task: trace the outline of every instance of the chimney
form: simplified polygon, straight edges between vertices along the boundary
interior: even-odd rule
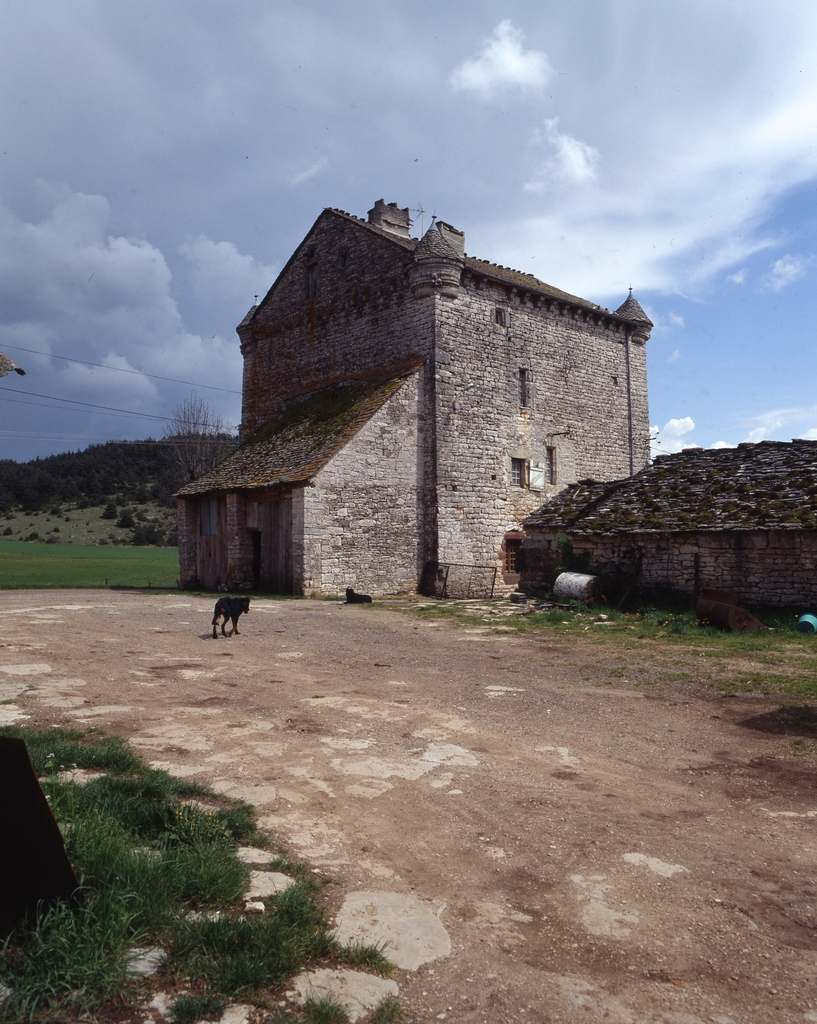
[[[399,209],[396,203],[385,204],[383,199],[379,199],[368,213],[368,222],[393,234],[406,238],[410,237],[410,223],[409,208]]]
[[[463,231],[459,231],[448,223],[437,220],[436,225],[437,229],[442,235],[453,247],[462,259],[465,255],[465,235]]]

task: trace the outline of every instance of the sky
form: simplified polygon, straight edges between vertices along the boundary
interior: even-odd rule
[[[655,452],[817,436],[817,352],[813,324],[817,270],[817,5],[805,0],[544,0],[386,3],[271,0],[140,0],[139,5],[87,0],[0,2],[0,349],[28,371],[0,378],[0,458],[24,460],[105,440],[161,436],[176,405],[197,393],[231,426],[240,420],[241,357],[234,328],[276,275],[325,206],[364,216],[377,198],[411,208],[416,236],[437,216],[464,231],[469,254],[524,271],[614,310],[631,287],[655,324],[647,354]]]

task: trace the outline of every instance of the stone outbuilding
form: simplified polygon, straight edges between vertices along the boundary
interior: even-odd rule
[[[797,440],[790,442],[744,443],[733,449],[688,449],[677,454],[661,456],[634,477],[611,482],[584,480],[570,486],[524,521],[522,588],[531,591],[551,586],[560,557],[559,534],[571,541],[575,555],[585,555],[593,569],[625,586],[670,589],[692,597],[706,587],[736,593],[741,603],[752,605],[817,607],[817,441]]]
[[[324,209],[263,300],[251,309],[238,328],[244,362],[241,445],[220,467],[181,489],[178,495],[181,585],[257,589],[306,594],[342,593],[346,586],[376,594],[440,588],[440,579],[467,589],[505,593],[517,585],[522,520],[567,485],[581,478],[614,479],[643,469],[650,457],[645,346],[652,324],[632,294],[615,313],[525,274],[467,256],[462,232],[439,221],[419,240],[410,236],[409,210],[378,200],[366,221],[336,209]]]

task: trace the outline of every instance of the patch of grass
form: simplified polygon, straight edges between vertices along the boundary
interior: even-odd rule
[[[144,763],[140,757],[130,750],[121,738],[114,736],[105,736],[93,740],[90,734],[75,730],[56,728],[43,731],[25,730],[12,726],[0,727],[0,735],[25,739],[28,752],[38,776],[44,776],[75,767],[79,768],[120,773],[135,772],[143,770]]]
[[[171,1022],[175,1024],[193,1024],[201,1020],[215,1020],[220,1016],[227,1003],[226,997],[210,994],[192,994],[180,996],[169,1008]]]
[[[101,547],[60,544],[47,545],[0,539],[0,556],[3,562],[3,574],[0,589],[48,589],[105,587],[106,577],[110,586],[147,587],[149,582],[153,588],[175,588],[179,572],[178,553],[176,548]]]
[[[350,1018],[344,1007],[329,995],[318,998],[309,997],[305,1002],[303,1016],[304,1024],[347,1024]]]
[[[274,897],[267,912],[251,917],[225,915],[214,920],[205,918],[185,920],[175,929],[168,946],[167,973],[177,978],[206,979],[216,993],[233,996],[266,987],[277,988],[313,958],[327,955],[332,951],[333,943],[328,931],[325,913],[313,900],[303,886],[296,884]]]
[[[403,1006],[399,999],[390,995],[384,999],[377,1007],[371,1021],[371,1024],[405,1024],[407,1017]]]
[[[311,883],[296,885],[275,897],[264,915],[246,917],[238,907],[246,888],[248,869],[235,855],[238,840],[259,840],[251,808],[225,799],[199,786],[152,769],[115,737],[69,730],[38,731],[8,727],[1,733],[25,739],[39,772],[49,774],[42,784],[64,836],[66,849],[81,884],[71,899],[38,906],[11,934],[0,952],[0,980],[12,993],[0,1006],[0,1022],[52,1022],[87,1014],[114,998],[126,1004],[139,999],[139,983],[128,976],[128,951],[139,945],[156,945],[167,953],[163,974],[195,989],[176,1000],[171,1013],[175,1022],[205,1019],[222,1008],[227,997],[240,992],[266,1006],[269,994],[312,959],[333,954],[337,945],[329,932],[325,911],[313,901]],[[57,772],[76,764],[110,772],[83,785],[60,781]],[[219,914],[191,914],[191,908],[219,908]],[[207,797],[208,807],[190,801],[190,796]]]
[[[352,943],[348,945],[336,947],[335,954],[342,962],[352,965],[363,965],[367,966],[377,973],[384,976],[389,976],[395,971],[395,965],[386,957],[385,953],[388,943],[377,944]]]

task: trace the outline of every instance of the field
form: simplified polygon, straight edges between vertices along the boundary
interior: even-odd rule
[[[176,588],[178,576],[178,553],[177,548],[72,546],[64,545],[44,545],[40,543],[0,540],[0,589],[80,588],[114,586]]]
[[[48,507],[35,511],[10,510],[0,518],[0,537],[18,541],[38,541],[42,543],[72,545],[128,545],[132,543],[133,525],[153,525],[164,535],[175,532],[176,512],[174,508],[154,502],[134,503],[125,505],[119,502],[116,519],[103,519],[104,505],[71,502]],[[120,526],[120,515],[126,508],[134,521],[130,527]]]

